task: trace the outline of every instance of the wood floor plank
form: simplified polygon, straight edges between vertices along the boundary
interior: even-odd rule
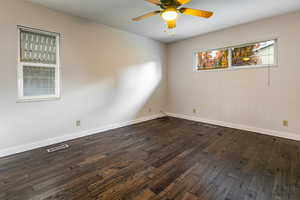
[[[169,117],[165,117],[69,141],[70,148],[52,153],[47,153],[46,148],[42,148],[0,159],[0,200],[126,200],[300,200],[300,142],[239,130]]]

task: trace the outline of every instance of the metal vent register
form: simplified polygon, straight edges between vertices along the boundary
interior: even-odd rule
[[[58,151],[69,148],[69,145],[67,144],[62,144],[64,145],[60,145],[52,148],[47,149],[47,152],[50,153]]]

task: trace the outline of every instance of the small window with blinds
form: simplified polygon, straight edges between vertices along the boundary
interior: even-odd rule
[[[251,43],[218,49],[205,51],[195,52],[196,60],[196,64],[195,69],[198,71],[205,70],[226,69],[224,70],[231,69],[254,68],[255,67],[271,67],[277,65],[277,39],[273,40],[268,40],[260,42]]]
[[[18,87],[19,89],[18,94],[19,100],[23,101],[30,100],[46,100],[55,98],[59,98],[60,94],[60,80],[59,57],[59,34],[50,32],[33,29],[19,26],[19,54],[18,77]]]

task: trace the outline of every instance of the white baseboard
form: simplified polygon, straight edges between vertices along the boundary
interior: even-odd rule
[[[147,121],[151,120],[165,116],[164,114],[159,114],[155,115],[144,117],[124,122],[108,125],[94,129],[88,130],[73,134],[66,135],[59,137],[49,139],[32,143],[14,147],[9,148],[0,150],[0,158],[3,157],[23,152],[55,144],[71,140],[82,137],[99,133],[110,130],[127,126]]]
[[[190,120],[193,121],[201,122],[211,124],[227,127],[236,129],[245,130],[247,131],[259,133],[267,135],[279,137],[289,139],[300,141],[300,134],[279,131],[261,128],[254,127],[245,125],[232,123],[221,121],[214,120],[201,118],[199,117],[181,114],[167,113],[165,114],[168,116],[173,117]]]

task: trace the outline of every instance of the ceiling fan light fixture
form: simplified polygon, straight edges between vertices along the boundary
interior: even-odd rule
[[[170,9],[166,9],[161,15],[162,18],[166,21],[172,21],[177,19],[178,15],[177,9],[173,8],[168,8]]]
[[[147,18],[157,15],[160,15],[161,17],[165,22],[167,26],[168,30],[172,30],[173,32],[176,27],[177,22],[176,22],[179,15],[180,14],[188,15],[193,16],[204,18],[210,18],[213,14],[213,12],[202,10],[182,7],[182,5],[184,5],[192,1],[193,0],[144,0],[160,7],[160,10],[153,11],[132,19],[134,21],[140,21]]]

